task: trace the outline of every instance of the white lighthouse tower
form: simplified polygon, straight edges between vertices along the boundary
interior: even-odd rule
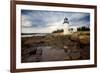
[[[68,17],[67,19],[65,16],[64,21],[62,26],[64,31],[63,34],[66,35],[70,34],[69,29],[69,24]]]

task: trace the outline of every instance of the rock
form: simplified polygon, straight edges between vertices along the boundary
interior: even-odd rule
[[[37,48],[35,47],[29,47],[31,48],[24,49],[22,53],[24,54],[22,55],[28,54],[33,55],[31,54],[36,54]]]
[[[90,49],[88,48],[85,48],[81,49],[81,55],[82,59],[89,59],[90,57]]]
[[[33,50],[29,52],[29,55],[35,55],[37,50],[38,49],[34,50]]]
[[[79,59],[81,55],[80,52],[80,50],[78,49],[75,49],[71,50],[70,56],[72,60],[75,59]]]
[[[37,48],[37,50],[36,54],[38,55],[42,55],[42,48]]]
[[[89,44],[90,43],[90,39],[89,36],[85,35],[80,36],[82,35],[80,35],[79,38],[79,42],[82,44]]]
[[[66,60],[70,60],[70,56],[67,56],[63,59]]]
[[[67,52],[69,48],[67,47],[69,46],[65,46],[63,47],[65,52]]]
[[[71,38],[70,36],[71,41],[73,41],[77,42],[79,40],[78,36],[80,35],[76,34],[72,34]]]

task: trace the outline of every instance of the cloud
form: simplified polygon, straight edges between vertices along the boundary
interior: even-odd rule
[[[22,23],[21,24],[23,28],[27,27],[31,27],[32,26],[32,22],[29,20],[27,19],[30,18],[26,15],[22,15],[21,17],[21,21]]]
[[[22,10],[21,14],[22,16],[21,20],[22,19],[21,23],[22,21],[22,33],[50,33],[55,30],[58,29],[62,28],[61,27],[61,25],[63,25],[64,18],[67,17],[69,19],[69,23],[71,23],[68,25],[73,26],[88,26],[90,25],[89,21],[90,23],[90,14],[88,13],[72,12],[68,12],[54,11],[48,11],[34,10]]]
[[[46,24],[48,25],[45,27],[33,27],[27,28],[23,27],[22,30],[23,33],[50,33],[55,30],[60,29],[61,29],[61,23],[62,25],[61,21],[59,22]]]

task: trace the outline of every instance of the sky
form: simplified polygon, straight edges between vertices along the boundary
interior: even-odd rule
[[[63,25],[64,19],[66,17],[68,18],[69,24],[70,27],[75,26],[73,27],[78,27],[85,26],[89,27],[90,23],[90,13],[75,12],[69,12],[65,11],[67,12],[61,11],[54,11],[40,10],[21,10],[21,28],[22,26],[21,31],[21,33],[50,33],[58,29],[61,29],[61,25]]]

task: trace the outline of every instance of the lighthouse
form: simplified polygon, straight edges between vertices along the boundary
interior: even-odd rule
[[[69,29],[69,24],[68,17],[67,19],[65,16],[64,21],[62,25],[64,31],[63,34],[65,35],[70,34]]]

